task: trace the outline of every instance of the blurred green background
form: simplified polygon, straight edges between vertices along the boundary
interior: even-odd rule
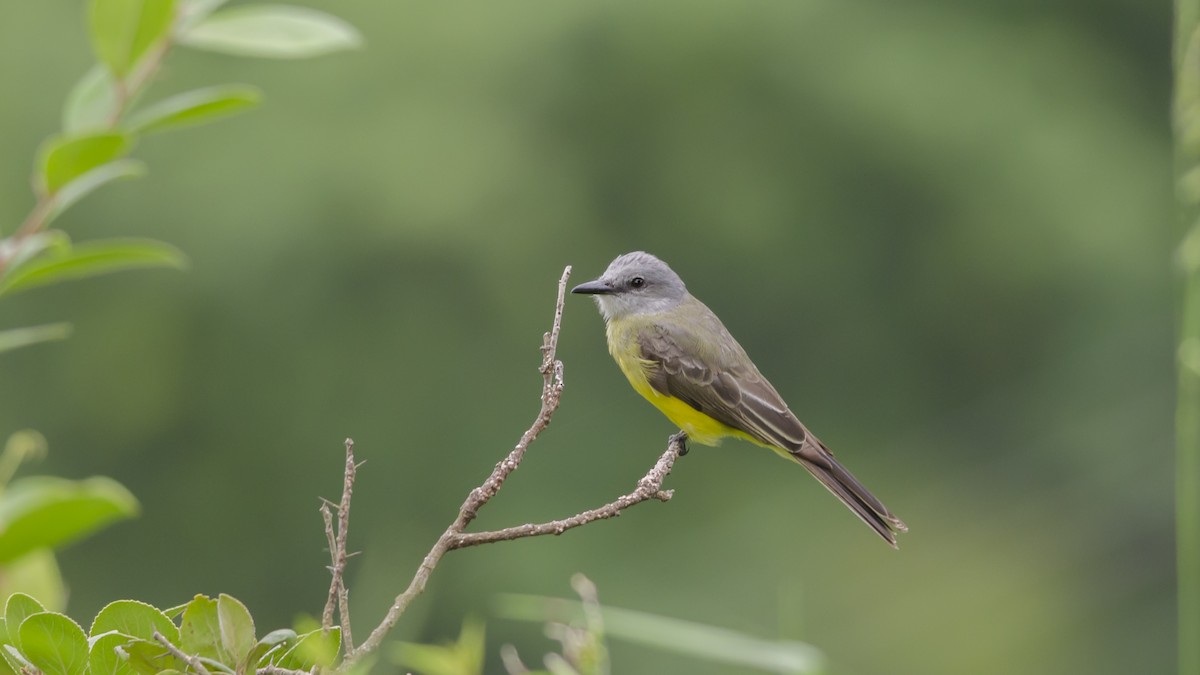
[[[395,636],[430,642],[454,637],[466,612],[488,615],[496,592],[570,595],[569,575],[581,570],[597,583],[603,602],[821,646],[836,673],[1163,673],[1175,663],[1171,445],[1173,415],[1168,3],[1142,0],[871,0],[442,3],[316,2],[362,29],[367,49],[303,63],[251,61],[178,50],[150,96],[239,79],[264,87],[264,108],[216,126],[145,140],[149,177],[101,191],[59,221],[76,240],[134,234],[174,242],[192,257],[190,272],[137,272],[22,294],[0,306],[0,328],[70,319],[75,336],[0,357],[0,434],[32,426],[48,436],[52,455],[34,471],[70,476],[112,475],[142,499],[145,514],[62,553],[72,615],[84,620],[111,599],[133,597],[169,607],[199,592],[241,597],[265,630],[321,610],[328,579],[317,497],[340,493],[343,437],[354,437],[362,460],[351,535],[354,624],[362,639],[403,586],[467,493],[510,448],[538,410],[540,336],[550,323],[556,278],[567,263],[584,282],[620,253],[640,248],[663,256],[732,330],[800,416],[912,529],[893,552],[802,471],[744,442],[694,450],[668,479],[677,497],[556,538],[505,543],[450,554]],[[588,300],[570,297],[560,347],[568,388],[555,422],[475,527],[488,528],[569,515],[627,492],[663,449],[671,426],[632,392],[605,352],[601,320]],[[27,177],[38,141],[56,130],[62,98],[91,62],[82,2],[0,3],[0,222],[8,232],[32,206]],[[614,673],[740,672],[616,642]],[[538,626],[490,620],[488,652],[514,641],[529,662],[552,648]]]

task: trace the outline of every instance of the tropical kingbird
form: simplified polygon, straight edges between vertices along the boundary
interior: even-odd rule
[[[694,441],[711,446],[730,435],[771,449],[805,468],[888,543],[896,547],[895,533],[908,531],[906,525],[869,492],[797,418],[714,313],[689,293],[680,277],[664,262],[645,252],[631,252],[615,258],[600,278],[574,287],[571,292],[593,295],[605,320],[608,349],[635,390],[653,404]]]

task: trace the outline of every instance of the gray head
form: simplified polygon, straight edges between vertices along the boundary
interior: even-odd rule
[[[679,305],[688,295],[685,285],[678,275],[665,263],[653,255],[639,251],[624,254],[613,260],[605,271],[598,279],[584,283],[572,289],[572,293],[592,294],[606,320],[637,314],[667,311]]]

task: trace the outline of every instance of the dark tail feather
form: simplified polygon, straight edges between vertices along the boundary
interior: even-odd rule
[[[803,466],[862,520],[894,548],[898,548],[895,533],[907,531],[907,526],[895,516],[875,497],[843,466],[835,460],[832,454],[822,446],[816,447],[807,443],[800,450],[792,453],[792,457]]]

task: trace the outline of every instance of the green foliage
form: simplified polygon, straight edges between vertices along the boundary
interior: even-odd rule
[[[105,128],[118,111],[118,100],[115,89],[115,80],[108,68],[101,64],[96,64],[80,79],[67,96],[62,113],[62,126],[65,133],[74,133]]]
[[[397,665],[414,670],[425,675],[480,675],[483,671],[485,652],[485,627],[483,622],[476,618],[468,617],[464,620],[459,637],[455,642],[444,645],[431,645],[402,642],[394,645],[391,650],[391,658]]]
[[[282,643],[282,654],[279,658],[278,666],[293,669],[304,669],[306,664],[315,664],[325,667],[335,664],[341,647],[341,638],[340,629],[336,627],[328,631],[324,631],[314,622],[305,620],[298,622],[297,630],[300,634]],[[272,633],[259,642],[266,642],[276,633]]]
[[[191,602],[184,606],[180,626],[181,647],[185,652],[216,661],[225,661],[232,660],[228,651],[223,647],[220,624],[217,609],[217,601],[198,594]]]
[[[26,659],[46,675],[77,675],[85,671],[88,660],[88,648],[87,639],[81,627],[65,615],[51,612],[38,612],[28,616],[20,623],[17,642]]]
[[[128,134],[118,131],[106,131],[74,136],[70,135],[58,136],[48,139],[39,152],[40,157],[37,178],[39,188],[51,197],[67,184],[90,171],[122,156],[131,148],[133,139]]]
[[[518,620],[547,622],[547,634],[562,643],[562,654],[547,654],[544,664],[552,674],[569,673],[573,675],[605,675],[609,672],[605,639],[606,635],[711,662],[759,669],[766,672],[800,675],[820,673],[824,667],[824,657],[814,646],[794,641],[771,641],[723,628],[637,611],[601,606],[591,582],[581,575],[571,581],[581,600],[510,594],[500,596],[498,609],[501,616]],[[506,660],[515,659],[515,652],[510,651]]]
[[[12,625],[19,625],[21,617],[31,611],[42,611],[44,604],[54,608],[60,607],[65,597],[65,590],[52,551],[106,527],[115,522],[137,516],[139,503],[127,489],[107,477],[94,477],[78,481],[46,476],[10,480],[21,462],[45,454],[45,439],[35,431],[21,431],[10,436],[0,457],[0,568],[5,572],[0,578],[0,594],[6,596],[16,591],[35,592],[42,602],[33,601],[29,596],[12,596],[17,599],[9,602],[7,611],[22,613],[18,616],[7,616]]]
[[[116,78],[124,78],[138,63],[155,44],[165,39],[170,27],[175,8],[175,0],[92,0],[90,8],[90,24],[93,44],[96,54]]]
[[[180,37],[181,43],[194,48],[237,55],[276,58],[302,58],[359,47],[362,39],[354,28],[337,18],[312,9],[279,5],[248,5],[218,12],[195,24]]]
[[[160,633],[173,643],[177,643],[181,640],[180,630],[165,614],[148,604],[133,600],[119,600],[105,606],[94,618],[88,634],[93,638],[112,632],[146,640],[153,640],[154,633]]]
[[[225,85],[192,91],[165,100],[145,108],[130,116],[127,124],[136,133],[145,134],[201,124],[239,113],[257,106],[262,98],[258,89],[243,85]]]
[[[215,599],[199,595],[183,607],[178,626],[164,611],[139,601],[121,600],[109,604],[96,615],[87,636],[78,624],[63,614],[47,611],[29,595],[15,594],[7,599],[1,639],[6,665],[12,672],[24,668],[49,675],[148,675],[168,671],[197,672],[188,660],[194,659],[213,673],[251,673],[264,666],[308,671],[315,666],[327,666],[336,660],[340,631],[335,628],[323,633],[319,628],[304,634],[288,629],[272,631],[260,640],[255,637],[253,618],[243,604],[231,596],[222,595]],[[318,650],[304,647],[321,643],[326,649]],[[4,666],[0,666],[0,675],[7,675]]]
[[[177,248],[154,240],[121,238],[74,244],[65,232],[48,229],[58,216],[97,189],[115,181],[143,176],[144,164],[128,157],[142,135],[212,122],[256,107],[262,97],[257,89],[239,84],[196,89],[138,109],[135,103],[171,45],[172,36],[182,39],[222,3],[206,0],[91,0],[88,11],[91,40],[98,62],[73,86],[62,109],[62,131],[43,141],[37,153],[32,181],[37,202],[26,220],[0,243],[0,297],[60,282],[133,269],[185,267],[186,258]],[[44,448],[44,439],[34,432],[12,435],[0,463],[0,531],[0,593],[34,589],[53,609],[61,606],[66,591],[51,551],[138,512],[138,502],[122,485],[101,476],[78,481],[49,477],[25,478],[6,485],[31,444]],[[31,622],[24,617],[43,607],[28,596],[15,595],[6,615],[12,647],[28,647],[16,653],[5,649],[5,662],[10,669],[35,668],[45,672],[78,672],[86,662],[101,672],[155,672],[165,667],[182,667],[152,636],[155,630],[177,642],[180,636],[169,619],[150,606],[128,601],[108,605],[93,622],[93,633],[117,633],[140,641],[120,645],[125,658],[114,660],[109,650],[90,655],[79,647],[80,630],[67,618],[48,613]],[[250,614],[235,600],[224,595],[216,602],[221,641],[192,640],[200,645],[219,644],[232,651],[212,655],[243,663],[257,653]],[[0,330],[0,352],[68,336],[71,329],[66,323]],[[259,651],[277,651],[287,640],[278,640]],[[100,644],[109,645],[114,639],[104,636]],[[325,51],[339,48],[326,41]]]
[[[140,108],[135,104],[174,42],[208,50],[255,56],[298,58],[357,47],[361,41],[356,31],[346,23],[315,10],[280,5],[249,5],[222,12],[216,11],[224,2],[213,0],[92,0],[89,7],[91,41],[99,63],[89,69],[68,94],[62,110],[62,132],[47,138],[38,152],[33,181],[39,203],[13,235],[0,241],[0,294],[114,271],[150,267],[183,267],[183,255],[166,244],[145,240],[116,240],[70,246],[65,235],[47,230],[50,223],[85,196],[110,182],[144,175],[144,165],[127,157],[143,135],[206,124],[253,109],[261,102],[260,90],[246,85],[222,85],[192,90]],[[0,334],[0,352],[66,335],[66,327],[56,325]]]
[[[225,16],[209,15],[223,4],[222,0],[90,0],[89,12],[91,39],[98,61],[70,91],[62,110],[62,132],[49,137],[39,148],[32,179],[38,204],[10,237],[0,239],[0,296],[64,281],[137,268],[185,266],[185,256],[173,246],[147,239],[113,239],[73,244],[65,233],[47,228],[56,218],[91,192],[113,181],[141,176],[145,166],[127,157],[143,135],[209,123],[253,108],[262,100],[259,90],[245,85],[225,85],[192,90],[140,108],[135,105],[174,40],[227,52],[219,43],[232,40],[241,53],[296,57],[325,53],[358,45],[358,35],[350,26],[319,12],[282,6],[248,7]],[[46,609],[60,607],[64,593],[52,550],[138,512],[138,502],[124,487],[102,476],[76,481],[47,476],[8,481],[23,458],[44,452],[45,440],[34,431],[12,435],[0,460],[0,591],[8,598],[0,632],[0,675],[19,672],[71,675],[90,672],[111,675],[194,671],[201,662],[212,672],[249,673],[266,666],[306,669],[335,662],[340,648],[340,631],[315,629],[302,634],[288,628],[271,632],[259,641],[249,609],[232,596],[222,594],[215,600],[200,595],[168,614],[140,601],[122,600],[106,605],[91,622],[90,637],[69,617]],[[0,331],[0,352],[68,335],[69,325],[53,324]],[[27,593],[12,593],[11,580],[37,581],[42,602]]]
[[[186,264],[186,258],[178,249],[165,243],[143,239],[119,239],[89,242],[72,247],[64,237],[47,249],[47,253],[0,277],[0,296],[18,291],[68,280],[79,279],[128,269],[160,267],[183,268]]]
[[[217,600],[217,615],[221,644],[232,662],[242,664],[250,655],[256,642],[254,622],[249,612],[244,605],[231,596],[222,593]]]
[[[31,551],[42,548],[57,548],[105,527],[111,523],[138,515],[139,506],[133,495],[117,482],[105,477],[95,477],[77,481],[48,476],[17,479],[0,496],[0,564],[9,562]]]

